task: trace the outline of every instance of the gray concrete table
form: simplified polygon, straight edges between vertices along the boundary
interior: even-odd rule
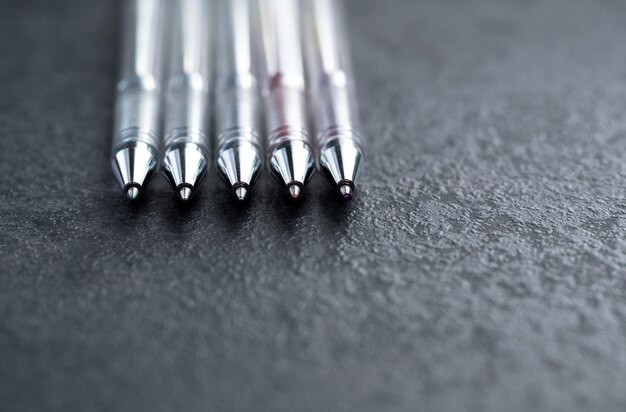
[[[485,1],[349,1],[350,27],[368,155],[359,195],[350,205],[341,205],[318,175],[300,206],[292,206],[268,176],[263,177],[249,206],[236,206],[213,172],[193,206],[182,207],[159,178],[140,205],[128,206],[111,177],[108,160],[118,50],[119,4],[103,0],[4,0],[0,10],[0,411],[526,411],[613,411],[626,409],[626,200],[626,3],[612,0]]]

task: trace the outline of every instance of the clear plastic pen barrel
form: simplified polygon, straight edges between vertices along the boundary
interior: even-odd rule
[[[254,39],[254,12],[252,0],[219,0],[220,27],[218,37],[216,100],[217,110],[216,119],[217,127],[216,162],[218,172],[227,185],[240,200],[244,200],[261,171],[263,161],[260,122],[260,99],[258,79],[258,59],[257,44]]]
[[[346,200],[351,198],[359,172],[362,158],[362,141],[355,94],[355,87],[343,15],[342,3],[337,0],[306,0],[305,16],[306,48],[307,66],[310,83],[310,97],[317,145],[318,165],[321,171]]]
[[[210,144],[209,136],[210,72],[211,30],[213,29],[211,7],[211,0],[178,0],[173,3],[170,53],[171,57],[166,86],[166,103],[163,168],[164,174],[182,200],[189,200],[205,176],[208,168]]]
[[[307,120],[305,80],[300,30],[300,0],[260,0],[260,12],[264,54],[264,72],[263,91],[265,102],[267,132],[267,154],[271,171],[288,190],[291,197],[295,199],[299,197],[307,181],[314,170],[313,148]]]
[[[115,176],[129,199],[136,199],[157,166],[157,159],[160,135],[161,97],[165,46],[164,38],[168,0],[124,0],[121,71],[117,87],[112,154],[112,165]]]

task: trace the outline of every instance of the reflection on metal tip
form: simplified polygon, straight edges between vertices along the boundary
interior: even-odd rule
[[[299,185],[296,184],[292,184],[288,186],[288,190],[290,195],[293,199],[298,199],[301,195],[301,189]]]
[[[184,187],[179,190],[180,198],[184,201],[188,201],[191,197],[192,192],[190,188],[188,187]]]
[[[343,184],[339,186],[339,191],[344,200],[348,200],[352,199],[353,194],[353,190],[351,186],[348,184]]]
[[[246,188],[242,186],[240,186],[235,189],[235,195],[237,196],[238,200],[242,201],[246,199],[247,195],[248,192]]]
[[[136,200],[139,196],[139,188],[138,188],[135,186],[132,186],[126,190],[126,195],[129,200]]]

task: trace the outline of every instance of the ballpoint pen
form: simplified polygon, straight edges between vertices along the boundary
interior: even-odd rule
[[[127,197],[132,200],[138,198],[156,168],[160,135],[162,75],[163,71],[165,20],[168,0],[126,0],[124,5],[122,57],[120,78],[118,82],[115,109],[115,120],[112,147],[112,166],[114,174]]]
[[[355,95],[355,86],[351,68],[350,55],[341,7],[337,0],[306,0],[305,14],[306,63],[310,84],[309,92],[314,121],[314,126],[317,145],[317,162],[320,170],[338,191],[342,198],[348,200],[352,198],[362,159],[362,140]]]
[[[270,168],[275,176],[286,187],[293,200],[300,197],[306,183],[314,171],[314,162],[311,137],[308,127],[307,117],[305,80],[300,32],[300,9],[299,0],[260,0],[261,31],[263,40],[264,60],[263,68],[264,76],[262,91],[264,95],[267,131],[267,155]]]
[[[218,38],[216,101],[217,107],[216,121],[217,125],[216,163],[218,172],[226,184],[240,201],[246,199],[251,187],[259,175],[263,164],[260,122],[260,100],[257,77],[258,56],[253,38],[253,12],[251,0],[220,0],[219,5],[220,28]]]
[[[205,176],[209,165],[209,140],[210,126],[209,122],[210,86],[210,67],[211,31],[213,27],[211,20],[210,0],[179,0],[173,3],[170,55],[171,59],[166,84],[166,98],[163,167],[164,174],[182,201],[188,201],[195,192]]]

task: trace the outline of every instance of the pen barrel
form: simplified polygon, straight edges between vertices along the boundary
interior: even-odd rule
[[[174,3],[174,8],[172,12],[173,22],[170,51],[171,58],[166,91],[166,111],[164,125],[165,132],[164,137],[165,151],[178,144],[196,144],[205,152],[209,151],[210,76],[210,51],[212,23],[211,19],[210,0],[179,0]]]
[[[267,149],[269,157],[277,147],[289,141],[302,141],[311,147],[312,143],[309,131],[307,112],[304,68],[300,29],[300,0],[262,0],[260,4],[261,28],[264,50],[264,75],[263,94],[266,105],[266,124],[268,132],[267,138],[268,142]]]
[[[257,77],[259,55],[256,42],[253,37],[253,32],[256,27],[252,0],[222,0],[218,2],[220,9],[220,30],[218,38],[218,46],[216,98],[217,110],[216,124],[217,136],[217,153],[239,142],[247,142],[254,145],[258,150],[262,146],[260,127],[260,100],[259,85]]]
[[[335,140],[340,139],[351,140],[360,150],[362,139],[358,131],[360,127],[352,68],[343,15],[342,3],[337,0],[306,0],[306,4],[304,16],[306,60],[310,84],[309,96],[312,109],[317,146],[319,151]]]
[[[113,151],[128,143],[143,142],[155,148],[159,147],[162,80],[165,50],[164,38],[168,0],[125,0],[124,5],[121,69],[117,89],[113,138]]]

